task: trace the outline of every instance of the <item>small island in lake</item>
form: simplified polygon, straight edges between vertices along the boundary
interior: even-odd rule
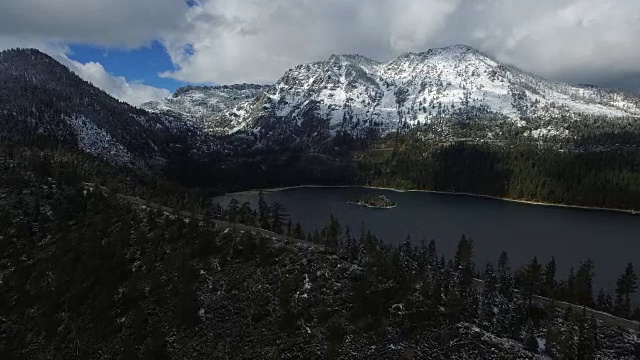
[[[386,209],[392,208],[396,206],[396,203],[391,200],[383,195],[379,195],[368,194],[360,196],[356,201],[350,201],[350,202],[361,206],[365,206],[373,208]]]

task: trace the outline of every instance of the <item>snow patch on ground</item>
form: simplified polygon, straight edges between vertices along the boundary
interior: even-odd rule
[[[545,338],[537,337],[536,338],[538,345],[538,349],[537,353],[539,354],[543,354],[546,353],[547,349],[547,342]]]
[[[189,86],[179,89],[169,97],[160,101],[149,102],[141,105],[146,111],[154,112],[176,114],[198,128],[211,133],[232,133],[244,128],[245,122],[239,120],[248,116],[248,111],[252,102],[267,90],[270,86],[246,84],[236,84],[238,85],[203,87]]]
[[[91,121],[82,116],[76,116],[68,119],[69,124],[72,126],[80,148],[89,153],[105,157],[119,165],[130,163],[133,157],[131,153],[123,146],[114,140],[107,132],[100,128]]]
[[[298,292],[297,296],[301,298],[307,298],[309,295],[309,291],[311,288],[312,287],[308,274],[303,275],[305,276],[304,284],[302,290],[299,292]]]

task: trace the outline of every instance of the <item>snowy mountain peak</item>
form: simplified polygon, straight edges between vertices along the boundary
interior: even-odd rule
[[[330,63],[346,65],[348,64],[355,65],[366,65],[364,66],[378,65],[378,62],[361,55],[355,54],[335,54],[331,55],[328,61]]]
[[[428,52],[444,54],[443,53],[449,54],[460,55],[464,55],[470,53],[485,55],[472,47],[464,44],[456,44],[454,45],[438,48],[433,48],[426,51]]]
[[[432,59],[438,59],[442,61],[458,62],[469,61],[495,62],[491,57],[469,46],[460,44],[451,46],[439,48],[433,48],[419,53],[410,52],[404,53],[391,61],[391,62],[412,61],[423,62]]]
[[[238,92],[249,91],[257,91],[264,90],[265,86],[264,85],[250,84],[231,84],[233,85],[210,86],[199,86],[189,85],[179,88],[169,97],[174,98],[179,98],[186,95],[190,93],[219,92],[230,92],[234,91]]]
[[[493,118],[509,119],[516,124],[526,124],[533,119],[548,121],[555,119],[578,119],[584,115],[615,117],[640,117],[640,99],[637,95],[592,87],[578,86],[548,81],[508,65],[503,65],[493,58],[467,45],[457,44],[416,53],[408,52],[386,62],[379,62],[360,55],[336,54],[325,60],[299,65],[290,69],[272,86],[250,85],[245,84],[215,87],[184,87],[164,101],[142,105],[148,110],[177,113],[203,129],[216,133],[227,133],[260,125],[261,120],[279,121],[285,129],[288,123],[295,127],[306,118],[323,119],[332,133],[341,130],[351,132],[366,131],[373,128],[383,133],[403,127],[440,121],[466,121]]]
[[[578,118],[583,115],[615,117],[640,117],[640,101],[638,97],[627,93],[551,82],[509,66],[501,64],[491,57],[465,45],[454,45],[415,53],[406,53],[388,62],[380,63],[359,55],[333,55],[327,60],[298,66],[288,71],[265,96],[263,101],[254,103],[246,112],[245,127],[251,127],[259,119],[279,119],[297,124],[311,113],[315,119],[326,119],[331,130],[357,131],[373,127],[385,132],[422,123],[430,123],[436,119],[447,119],[454,121],[501,117],[523,124],[532,119]]]

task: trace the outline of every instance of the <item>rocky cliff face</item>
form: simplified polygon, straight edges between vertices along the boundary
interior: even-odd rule
[[[242,126],[245,115],[243,111],[248,103],[271,88],[271,86],[248,84],[239,84],[226,86],[208,86],[204,87],[194,86],[187,86],[179,89],[171,96],[163,100],[145,103],[141,107],[152,112],[166,113],[180,116],[196,127],[211,133],[228,133],[237,131]]]

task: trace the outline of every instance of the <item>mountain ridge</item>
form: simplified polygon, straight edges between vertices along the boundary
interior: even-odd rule
[[[141,108],[151,112],[168,114],[181,117],[193,126],[201,130],[215,134],[233,132],[235,131],[234,116],[237,107],[261,94],[269,89],[271,85],[245,84],[234,84],[230,85],[210,86],[199,86],[189,85],[179,88],[170,96],[160,101],[153,101],[142,104]]]
[[[160,166],[176,152],[201,151],[193,148],[198,144],[204,145],[206,137],[180,119],[160,114],[153,114],[118,100],[81,78],[71,70],[48,55],[36,49],[14,49],[0,52],[0,83],[4,84],[0,90],[0,135],[10,139],[24,140],[37,135],[51,137],[62,143],[73,145],[89,153],[99,156],[119,165],[136,164],[140,168]]]
[[[499,62],[494,58],[467,45],[458,44],[446,47],[429,49],[421,52],[407,52],[387,62],[379,62],[358,54],[333,54],[328,59],[298,65],[286,71],[276,83],[241,100],[222,113],[206,113],[205,119],[232,119],[233,126],[218,128],[212,123],[203,126],[207,131],[229,133],[241,130],[259,129],[267,117],[269,122],[279,119],[294,126],[301,122],[304,114],[327,120],[330,132],[346,131],[357,134],[373,127],[383,134],[398,129],[431,122],[436,119],[449,118],[455,121],[468,121],[485,117],[504,117],[518,124],[525,124],[529,118],[541,118],[547,121],[561,118],[576,119],[582,116],[629,117],[640,117],[640,95],[629,92],[549,81],[539,76]]]
[[[640,114],[640,97],[629,93],[554,83],[497,62],[468,46],[459,45],[416,53],[406,53],[383,64],[359,55],[332,55],[326,60],[300,65],[288,70],[275,85],[240,84],[220,86],[184,86],[169,98],[172,102],[157,103],[146,110],[134,107],[115,99],[82,79],[52,58],[36,50],[13,50],[0,53],[1,80],[8,85],[0,90],[0,114],[4,123],[0,137],[23,136],[25,132],[49,135],[118,164],[136,164],[143,168],[162,168],[169,161],[175,164],[186,159],[229,158],[229,154],[264,149],[300,149],[310,153],[352,149],[389,133],[427,125],[431,137],[448,141],[470,135],[459,130],[474,124],[473,139],[506,139],[523,136],[538,139],[570,139],[588,126],[594,133],[605,128],[598,117],[611,117],[607,121],[623,131],[633,125]],[[349,145],[349,139],[362,143]],[[581,111],[586,109],[586,121]]]

